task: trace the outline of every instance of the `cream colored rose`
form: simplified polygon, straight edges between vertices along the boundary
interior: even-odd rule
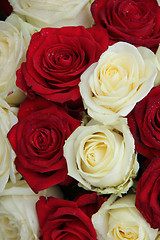
[[[135,195],[130,194],[132,195],[127,195],[115,201],[112,201],[116,198],[112,195],[101,207],[97,213],[92,216],[92,222],[97,233],[97,239],[100,240],[151,240],[155,240],[157,235],[158,230],[154,229],[151,228],[149,224],[137,209],[135,206]]]
[[[35,205],[41,195],[47,196],[51,196],[61,198],[62,196],[60,189],[57,187],[53,187],[49,189],[39,192],[39,194],[35,194],[30,188],[24,180],[21,180],[15,185],[8,183],[6,188],[3,193],[0,194],[0,239],[3,240],[11,239],[14,240],[33,240],[38,239],[39,233],[39,225],[35,207]]]
[[[116,193],[117,195],[121,195],[121,193],[126,193],[133,183],[132,177],[134,179],[139,168],[135,152],[134,145],[134,141],[126,122],[126,119],[121,119],[117,124],[109,126],[105,125],[98,124],[90,124],[86,126],[81,126],[76,129],[70,136],[66,141],[64,147],[64,155],[66,159],[67,163],[68,170],[68,174],[79,182],[81,186],[88,190],[94,191],[105,194],[110,193]]]
[[[89,115],[93,118],[105,124],[109,124],[117,120],[121,116],[126,116],[134,107],[136,103],[145,97],[154,85],[155,80],[157,75],[157,70],[155,62],[156,57],[154,53],[150,50],[144,47],[137,48],[132,45],[128,43],[123,42],[119,42],[109,47],[107,51],[102,54],[98,62],[99,63],[94,63],[82,74],[81,79],[80,85],[80,90],[84,103]]]
[[[19,17],[14,14],[13,14],[7,18],[6,21],[0,21],[0,97],[6,99],[9,103],[13,105],[21,103],[24,99],[24,95],[21,90],[17,88],[15,84],[16,80],[16,70],[20,67],[21,63],[25,60],[26,53],[29,43],[31,36],[36,30],[34,27],[29,24],[22,21]]]
[[[38,27],[52,27],[73,26],[81,25],[89,28],[92,24],[93,20],[90,10],[90,5],[89,0],[45,0],[47,1],[41,0],[38,1],[34,0],[9,0],[9,1],[13,8],[14,12],[24,17],[24,20]]]
[[[1,193],[4,189],[9,178],[14,182],[16,182],[16,175],[15,177],[16,172],[14,164],[15,154],[11,147],[11,146],[7,138],[7,135],[12,126],[16,124],[17,122],[17,118],[16,113],[17,115],[18,108],[11,108],[4,100],[0,99],[0,145],[0,191]]]

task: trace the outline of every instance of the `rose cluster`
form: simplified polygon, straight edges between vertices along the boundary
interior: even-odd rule
[[[0,137],[1,144],[0,159],[0,220],[2,227],[0,234],[2,239],[60,240],[64,239],[85,240],[116,240],[120,239],[147,240],[160,240],[160,234],[160,92],[160,3],[156,0],[66,0],[44,1],[10,0],[1,5],[2,12],[6,19],[0,22]]]

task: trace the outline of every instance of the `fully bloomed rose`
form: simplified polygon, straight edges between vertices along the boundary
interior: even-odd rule
[[[118,239],[125,240],[155,240],[157,236],[158,230],[159,229],[153,229],[145,219],[141,213],[139,212],[135,206],[135,195],[129,194],[115,201],[115,196],[112,195],[101,207],[97,213],[92,216],[92,222],[96,230],[97,234],[97,239],[100,240],[120,240]]]
[[[160,20],[159,22],[160,8],[156,0],[145,0],[147,1],[141,0],[95,0],[91,7],[91,11],[96,25],[100,25],[107,29],[110,37],[110,44],[119,41],[125,41],[133,44],[137,46],[145,46],[149,48],[157,48],[159,44],[160,40]]]
[[[94,62],[97,61],[102,52],[108,47],[108,36],[105,35],[102,28],[94,28],[86,29],[83,27],[65,27],[61,28],[49,28],[43,29],[39,32],[34,34],[32,38],[28,49],[26,62],[22,64],[20,69],[17,72],[17,86],[25,92],[32,90],[35,93],[49,100],[63,103],[71,100],[76,101],[81,98],[80,96],[78,84],[80,80],[80,76],[84,71],[88,67]]]
[[[109,125],[103,125],[99,123],[89,122],[89,125],[85,126],[81,126],[76,129],[70,136],[66,141],[64,147],[64,155],[67,161],[68,175],[71,176],[79,182],[79,185],[88,190],[98,192],[102,194],[114,193],[121,196],[121,193],[126,193],[133,184],[133,179],[136,175],[139,167],[134,149],[134,140],[130,132],[125,119],[121,119],[117,124]]]
[[[136,105],[133,110],[128,116],[128,123],[131,131],[135,140],[135,145],[136,151],[137,151],[144,156],[150,159],[151,159],[155,156],[156,156],[160,157],[160,104],[160,86],[157,86],[152,89],[147,96],[138,103]]]
[[[110,124],[117,120],[121,116],[126,116],[133,109],[137,102],[144,98],[148,93],[154,85],[156,79],[157,73],[157,68],[159,65],[157,57],[152,51],[147,48],[143,47],[136,47],[128,43],[124,42],[118,42],[108,48],[101,56],[98,62],[93,64],[81,75],[80,90],[83,99],[84,105],[87,110],[89,115],[96,120],[106,124]]]
[[[67,172],[66,161],[63,155],[63,146],[65,141],[69,136],[80,124],[79,120],[76,120],[69,116],[64,108],[56,104],[39,97],[38,97],[33,100],[27,98],[20,106],[18,114],[18,123],[14,125],[8,134],[8,138],[17,156],[15,162],[16,168],[21,174],[25,179],[33,190],[33,191],[37,192],[39,191],[67,180]]]
[[[90,27],[93,21],[93,19],[90,10],[90,5],[89,0],[44,0],[39,0],[38,2],[34,0],[30,0],[28,3],[28,0],[9,0],[10,3],[13,8],[14,12],[23,17],[27,22],[31,23],[31,24],[41,28],[48,27],[76,26],[81,25],[82,25],[86,27]]]
[[[52,240],[59,240],[66,239],[70,240],[72,239],[77,240],[81,239],[86,240],[96,240],[97,236],[94,228],[92,224],[91,220],[78,206],[76,202],[69,201],[67,200],[63,200],[51,197],[50,196],[47,200],[45,197],[40,197],[40,199],[37,203],[36,206],[38,218],[39,219],[41,239]]]
[[[145,171],[139,181],[137,186],[136,197],[136,206],[141,213],[142,213],[145,218],[150,224],[152,228],[159,228],[160,230],[160,198],[160,158],[154,158]]]

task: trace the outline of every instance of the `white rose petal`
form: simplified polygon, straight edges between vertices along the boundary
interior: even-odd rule
[[[0,143],[1,141],[0,148],[0,191],[1,193],[4,189],[9,178],[9,176],[12,181],[12,182],[16,182],[16,172],[14,163],[15,155],[15,154],[8,140],[7,135],[12,126],[16,124],[17,122],[17,118],[16,113],[17,115],[18,108],[11,108],[4,100],[0,99],[0,103],[6,108],[2,107],[0,107]]]
[[[157,50],[156,55],[156,56],[158,60],[157,68],[158,70],[158,74],[155,82],[155,86],[156,86],[160,85],[160,44]]]
[[[34,27],[27,23],[26,23],[17,16],[15,14],[11,14],[5,21],[0,21],[0,97],[6,99],[8,103],[12,104],[13,105],[18,105],[24,100],[25,96],[20,89],[17,88],[15,84],[16,80],[16,72],[17,70],[20,66],[23,61],[25,61],[26,53],[31,37],[31,36],[34,32],[38,30]]]
[[[9,1],[13,8],[14,12],[15,12],[21,16],[23,16],[24,20],[38,27],[49,27],[76,26],[81,25],[86,27],[90,27],[93,23],[93,19],[90,10],[90,5],[89,0],[49,0],[43,1],[45,0],[39,0],[38,2],[34,0],[9,0]]]
[[[38,239],[39,233],[39,225],[35,205],[38,200],[39,200],[39,196],[45,196],[62,197],[61,190],[57,187],[53,187],[39,192],[39,194],[35,194],[30,188],[24,180],[21,180],[15,185],[9,182],[6,187],[3,193],[0,194],[0,234],[1,240],[11,239],[28,240],[33,240]]]
[[[135,195],[127,195],[115,201],[115,197],[114,195],[104,203],[96,214],[92,215],[92,222],[97,233],[98,239],[99,240],[120,240],[118,239],[125,240],[129,239],[136,240],[155,240],[157,235],[158,230],[156,229],[152,229],[149,224],[141,214],[136,208],[135,205]]]
[[[121,116],[126,116],[134,107],[136,103],[144,98],[148,93],[154,85],[156,79],[157,73],[157,66],[158,62],[157,58],[154,53],[150,50],[144,47],[137,48],[132,45],[128,43],[123,42],[119,42],[109,47],[107,51],[102,54],[98,62],[99,63],[94,63],[83,73],[81,77],[81,81],[79,85],[81,94],[83,99],[85,108],[88,110],[88,114],[93,118],[98,121],[102,122],[105,124],[110,124],[117,120]]]
[[[115,193],[121,196],[121,193],[126,193],[133,183],[132,179],[136,176],[139,167],[136,156],[134,146],[134,141],[126,122],[126,119],[120,119],[118,123],[114,125],[101,125],[100,123],[94,124],[89,123],[89,125],[85,126],[81,126],[76,129],[70,136],[66,141],[64,147],[64,155],[67,161],[68,173],[69,175],[79,181],[80,185],[86,189],[94,191],[105,194],[110,193]]]

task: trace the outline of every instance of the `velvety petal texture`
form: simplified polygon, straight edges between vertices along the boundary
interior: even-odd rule
[[[97,27],[86,29],[81,26],[77,27],[49,28],[42,29],[40,32],[34,34],[31,40],[28,50],[26,60],[21,66],[21,67],[17,72],[17,86],[25,92],[31,91],[49,100],[62,103],[72,100],[72,101],[76,101],[81,98],[78,85],[80,80],[80,76],[84,71],[88,67],[94,62],[98,60],[103,51],[107,50],[108,44],[108,36],[101,28]]]
[[[87,216],[91,218],[92,215],[97,212],[103,203],[104,202],[108,199],[107,198],[103,196],[101,196],[96,193],[91,193],[93,194],[84,194],[77,198],[76,202],[78,206]]]
[[[84,239],[82,240],[96,240],[97,238],[95,230],[89,217],[82,211],[81,210],[76,203],[71,201],[58,199],[56,198],[50,197],[47,199],[44,197],[40,197],[40,200],[37,202],[36,207],[38,218],[39,219],[41,239],[48,240],[67,240],[71,239],[78,240]]]
[[[137,186],[136,197],[136,206],[138,209],[149,223],[151,227],[156,229],[159,228],[160,230],[160,158],[154,158],[145,171],[139,181]]]
[[[158,86],[152,89],[147,96],[138,103],[136,105],[133,110],[128,116],[128,123],[131,131],[135,140],[135,146],[137,151],[144,156],[150,159],[151,159],[155,156],[160,157],[160,110],[159,112],[160,106],[160,87]]]
[[[18,114],[18,123],[15,125],[13,127],[8,134],[8,138],[17,156],[15,162],[16,167],[17,169],[25,179],[33,190],[33,191],[37,192],[41,190],[57,184],[62,182],[66,180],[67,174],[66,161],[63,155],[63,146],[65,141],[76,127],[80,125],[79,121],[69,116],[65,109],[57,104],[48,101],[42,98],[38,97],[32,100],[27,98],[21,105]]]
[[[139,0],[95,0],[91,7],[91,11],[96,25],[100,25],[107,29],[109,34],[111,44],[120,41],[125,41],[133,44],[137,46],[145,46],[151,49],[155,49],[158,47],[160,40],[160,8],[156,0],[145,0],[147,1]]]

